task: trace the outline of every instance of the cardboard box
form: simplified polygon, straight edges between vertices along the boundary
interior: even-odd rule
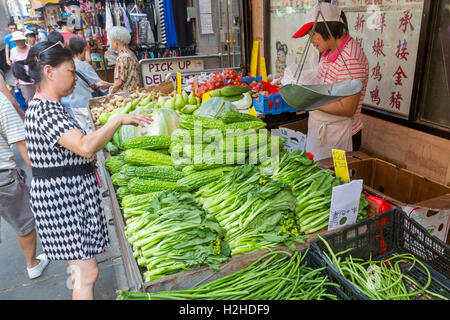
[[[450,188],[444,185],[382,160],[374,158],[371,158],[347,163],[351,179],[363,179],[364,188],[368,193],[378,197],[386,199],[392,206],[398,207],[405,211],[408,215],[415,219],[423,226],[431,231],[437,237],[441,240],[450,244],[449,230],[450,218]],[[329,168],[333,171],[333,166]]]
[[[285,139],[284,149],[290,152],[294,150],[305,150],[306,144],[306,140],[308,128],[308,119],[307,118],[279,126],[279,133],[281,138]]]

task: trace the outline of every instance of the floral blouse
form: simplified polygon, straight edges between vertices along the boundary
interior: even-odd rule
[[[118,78],[122,80],[122,85],[119,89],[119,91],[132,92],[141,86],[141,73],[138,60],[133,52],[127,48],[124,48],[119,54],[117,58],[114,73],[114,78]]]

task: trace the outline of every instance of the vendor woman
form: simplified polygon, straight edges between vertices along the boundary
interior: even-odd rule
[[[319,64],[318,77],[325,84],[332,84],[344,80],[353,78],[362,81],[363,87],[360,93],[346,97],[323,106],[316,110],[309,112],[308,128],[306,150],[314,155],[315,161],[331,157],[331,149],[338,149],[349,151],[356,151],[360,149],[363,125],[361,119],[361,110],[365,95],[369,72],[368,60],[362,48],[349,34],[346,16],[340,8],[329,3],[320,2],[307,12],[305,24],[294,34],[292,38],[299,38],[309,34],[312,45],[319,51],[321,56]],[[314,23],[320,7],[323,17],[320,14],[314,29]],[[324,18],[327,23],[331,34],[331,38],[324,22]]]

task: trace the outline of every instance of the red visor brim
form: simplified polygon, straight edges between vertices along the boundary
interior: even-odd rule
[[[314,24],[314,22],[308,22],[310,23],[306,23],[291,37],[294,38],[299,38],[305,36],[310,29],[311,29]]]

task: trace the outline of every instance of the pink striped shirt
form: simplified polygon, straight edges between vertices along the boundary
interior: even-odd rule
[[[360,99],[357,109],[352,119],[352,135],[358,133],[363,127],[361,119],[361,111],[366,91],[369,74],[369,66],[367,58],[363,50],[349,34],[348,34],[339,48],[340,52],[346,63],[349,70],[349,72],[337,50],[330,56],[329,51],[325,51],[322,56],[319,65],[319,77],[324,80],[324,84],[330,84],[352,78],[349,73],[350,71],[354,79],[362,80],[363,84]]]

